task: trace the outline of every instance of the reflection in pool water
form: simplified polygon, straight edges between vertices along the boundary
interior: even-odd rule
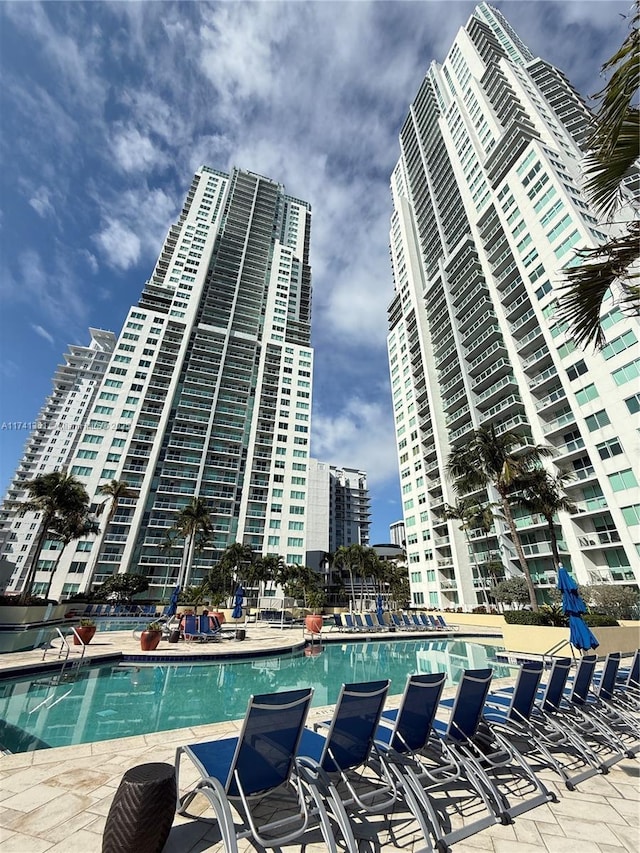
[[[313,705],[333,705],[343,682],[391,678],[390,694],[402,692],[408,673],[447,672],[447,686],[456,685],[464,669],[492,666],[496,677],[507,676],[511,671],[508,666],[494,663],[495,651],[502,648],[460,640],[417,640],[332,644],[323,645],[321,654],[310,656],[300,653],[242,661],[187,665],[109,666],[86,668],[70,678],[52,674],[0,681],[0,742],[11,751],[57,746],[90,742],[242,718],[250,695],[313,685],[315,690]]]

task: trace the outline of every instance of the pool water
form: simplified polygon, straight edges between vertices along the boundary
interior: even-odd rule
[[[314,706],[335,704],[341,683],[391,678],[390,694],[401,694],[408,674],[444,671],[448,676],[446,686],[456,685],[464,669],[492,666],[496,678],[509,675],[510,667],[494,662],[495,652],[502,648],[460,640],[413,640],[325,644],[319,654],[290,653],[275,657],[249,659],[244,661],[183,665],[167,664],[146,666],[130,665],[87,667],[68,677],[50,673],[42,675],[0,681],[0,744],[13,752],[91,742],[243,718],[250,694],[267,693],[314,685]]]

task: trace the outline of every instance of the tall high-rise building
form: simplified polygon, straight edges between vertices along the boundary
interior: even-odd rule
[[[213,540],[195,556],[189,583],[198,582],[227,546],[238,541],[261,553],[280,553],[289,565],[305,563],[305,514],[311,413],[313,354],[310,346],[311,274],[309,263],[310,204],[287,195],[281,184],[257,174],[235,168],[229,175],[204,166],[195,174],[177,223],[171,227],[152,274],[137,305],[130,310],[70,461],[70,470],[86,487],[95,507],[104,500],[99,488],[114,479],[127,481],[131,496],[121,498],[103,538],[81,540],[65,551],[53,581],[52,596],[85,588],[91,575],[97,584],[118,570],[148,575],[152,594],[162,594],[176,582],[181,562],[181,544],[166,551],[167,534],[181,511],[196,495],[207,502],[213,527]],[[46,584],[48,565],[43,564],[35,582]],[[22,575],[16,572],[9,588],[19,589]]]
[[[414,604],[449,606],[483,604],[487,588],[496,576],[520,573],[508,527],[497,513],[492,531],[478,527],[463,534],[460,523],[443,518],[445,504],[455,504],[457,496],[444,468],[452,448],[462,446],[476,428],[492,426],[499,433],[519,430],[532,443],[549,445],[556,451],[551,464],[575,474],[567,489],[579,511],[561,515],[556,528],[563,562],[572,567],[581,583],[639,584],[640,511],[637,472],[638,354],[638,323],[608,299],[601,319],[607,342],[602,352],[581,351],[556,315],[564,268],[581,262],[574,250],[601,244],[610,229],[598,221],[581,191],[581,166],[590,114],[562,72],[531,53],[499,12],[482,2],[459,33],[443,64],[431,64],[400,132],[401,156],[392,174],[391,250],[395,293],[389,308],[388,345],[408,562]],[[516,522],[533,581],[543,592],[556,584],[546,521],[523,510],[516,511]],[[496,502],[498,495],[491,489],[482,498]]]
[[[23,482],[53,471],[66,469],[78,451],[84,424],[97,399],[99,390],[115,346],[115,335],[109,331],[89,329],[91,341],[87,346],[71,345],[64,357],[64,364],[57,368],[52,381],[52,390],[34,423],[3,424],[5,428],[28,429],[29,434],[24,453],[8,490],[0,515],[0,555],[12,569],[7,588],[21,588],[37,542],[39,522],[37,513],[24,510],[18,505],[28,498]],[[45,592],[48,574],[54,564],[62,543],[48,540],[39,560],[43,570],[34,592]],[[60,588],[65,594],[77,591],[78,579],[72,576]],[[70,571],[75,572],[71,562]]]
[[[367,484],[367,474],[363,471],[310,459],[308,469],[307,561],[307,565],[315,569],[326,569],[326,556],[335,552],[339,547],[355,544],[368,548],[370,537],[370,499]]]

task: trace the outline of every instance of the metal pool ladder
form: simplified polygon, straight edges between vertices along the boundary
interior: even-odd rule
[[[80,647],[80,652],[77,658],[71,656],[71,648],[67,639],[59,628],[55,627],[56,632],[61,641],[59,647],[52,643],[44,647],[42,659],[44,661],[49,651],[58,650],[57,659],[59,660],[64,656],[62,667],[58,675],[61,678],[68,666],[70,672],[78,671],[85,661],[85,646],[73,626],[72,629],[74,636],[78,638]]]

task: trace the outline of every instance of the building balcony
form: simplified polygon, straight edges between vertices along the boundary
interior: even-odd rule
[[[574,467],[574,473],[577,479],[581,481],[587,481],[593,479],[597,479],[597,475],[593,466],[590,465],[588,466],[576,469]]]
[[[503,414],[514,408],[522,406],[522,402],[518,394],[512,394],[503,399],[495,405],[491,407],[481,414],[479,419],[481,423],[486,421],[498,415]]]
[[[557,371],[554,365],[552,365],[541,372],[534,378],[530,381],[529,386],[531,390],[539,389],[558,376]]]
[[[506,388],[510,388],[514,391],[517,391],[518,386],[513,376],[507,375],[496,382],[480,394],[476,394],[475,397],[476,404],[480,409],[482,404],[486,403],[494,399],[497,395],[501,395]]]
[[[451,443],[454,443],[466,435],[470,434],[474,428],[473,424],[470,420],[462,426],[455,430],[449,433],[449,439]]]
[[[556,462],[563,458],[566,458],[581,450],[585,447],[584,439],[580,438],[559,445],[555,445],[556,453]]]
[[[566,399],[566,394],[563,388],[558,388],[541,400],[537,401],[535,404],[536,411],[541,412],[548,408],[550,406],[554,406],[558,401]]]
[[[486,351],[490,345],[494,343],[497,338],[501,338],[501,332],[500,328],[496,323],[483,330],[474,340],[468,340],[463,348],[463,351],[468,360],[477,358],[479,355],[479,349],[481,348]]]
[[[620,544],[621,540],[619,533],[616,531],[604,531],[602,532],[594,532],[578,537],[578,541],[581,547],[586,549],[593,548],[599,548],[603,546]]]
[[[470,411],[470,407],[468,403],[460,408],[446,416],[445,420],[446,426],[451,426],[467,415]]]
[[[569,425],[575,426],[576,423],[574,413],[570,411],[568,412],[564,412],[557,417],[547,422],[542,424],[543,432],[548,436],[557,431],[564,429]]]
[[[541,339],[543,334],[542,329],[538,324],[535,327],[522,337],[516,340],[516,347],[521,357],[530,350],[532,350],[541,343]]]

